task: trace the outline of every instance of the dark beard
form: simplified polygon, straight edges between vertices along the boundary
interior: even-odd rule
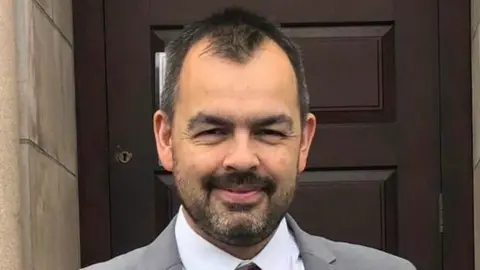
[[[248,187],[252,189],[260,190],[266,193],[269,197],[274,194],[277,188],[276,181],[268,177],[264,177],[257,174],[255,172],[249,171],[243,172],[238,171],[234,172],[220,175],[211,175],[205,176],[200,179],[202,184],[203,189],[210,192],[214,189],[221,189],[225,190],[233,188],[240,186],[244,186]]]
[[[229,228],[228,231],[218,230],[216,228],[212,221],[212,215],[203,209],[198,208],[198,206],[188,207],[183,203],[185,209],[194,222],[204,233],[217,242],[225,244],[230,246],[245,247],[253,246],[263,241],[272,235],[272,234],[275,231],[287,211],[277,212],[268,211],[265,222],[261,228],[255,229],[246,224],[239,225]]]
[[[281,220],[284,216],[291,201],[290,194],[285,194],[286,198],[280,202],[273,202],[272,197],[275,193],[277,189],[277,185],[275,181],[268,177],[263,177],[253,172],[250,171],[246,172],[234,172],[221,175],[209,175],[201,178],[202,188],[206,195],[201,198],[192,198],[189,200],[179,196],[186,211],[199,228],[210,237],[219,242],[233,246],[251,246],[261,242],[269,237],[277,227]],[[217,214],[210,205],[211,192],[215,189],[228,189],[240,186],[247,186],[262,191],[268,196],[268,208],[261,222],[261,226],[254,226],[246,222],[229,228],[221,228],[214,222]],[[241,212],[248,214],[256,205],[243,204],[239,203],[224,203],[224,205],[230,213]]]

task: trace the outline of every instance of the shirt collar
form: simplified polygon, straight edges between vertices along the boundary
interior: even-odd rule
[[[194,231],[187,222],[184,215],[182,207],[181,206],[175,225],[175,235],[179,253],[182,263],[187,270],[209,270],[213,269],[224,270],[233,270],[239,265],[247,262],[233,256],[218,248],[203,238]],[[296,262],[299,256],[299,250],[292,235],[290,233],[285,218],[280,223],[273,237],[261,252],[250,261],[258,265],[261,269],[284,269],[286,265],[291,265]]]

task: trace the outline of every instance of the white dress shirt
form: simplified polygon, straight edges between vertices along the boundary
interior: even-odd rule
[[[287,225],[285,217],[281,222],[273,237],[260,253],[251,260],[247,261],[239,259],[220,249],[215,246],[196,233],[187,222],[181,207],[175,225],[175,235],[179,253],[183,266],[184,270],[233,270],[240,265],[246,264],[253,262],[263,270],[304,270],[303,263],[299,256],[299,249],[293,237],[289,231]]]

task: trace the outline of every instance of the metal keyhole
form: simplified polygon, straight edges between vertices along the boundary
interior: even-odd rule
[[[131,152],[125,151],[121,151],[121,152],[117,154],[117,160],[120,162],[125,164],[129,162],[132,158],[133,154]]]

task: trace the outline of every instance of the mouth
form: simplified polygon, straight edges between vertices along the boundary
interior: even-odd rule
[[[249,187],[234,187],[236,188],[218,189],[214,189],[213,194],[217,195],[222,200],[230,203],[243,204],[251,204],[257,202],[261,197],[263,193],[261,189]]]
[[[225,188],[224,190],[235,193],[247,193],[256,191],[260,191],[260,188],[256,187],[246,186],[236,186],[238,187],[229,188]]]

